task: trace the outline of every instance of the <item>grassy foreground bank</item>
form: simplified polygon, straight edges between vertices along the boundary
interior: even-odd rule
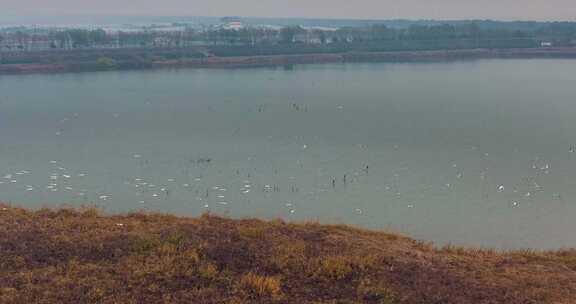
[[[522,251],[503,253],[487,250],[464,249],[455,247],[437,248],[399,235],[362,230],[344,226],[328,226],[315,223],[292,224],[281,221],[235,220],[207,215],[197,218],[181,218],[169,215],[138,213],[108,216],[92,209],[45,209],[34,211],[0,205],[0,303],[382,303],[576,303],[576,250],[549,252]]]

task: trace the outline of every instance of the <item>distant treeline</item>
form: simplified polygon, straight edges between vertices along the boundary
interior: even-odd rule
[[[356,51],[377,51],[485,48],[521,48],[543,46],[572,46],[576,44],[576,22],[555,22],[551,23],[525,22],[465,21],[428,24],[422,21],[403,27],[395,27],[384,24],[373,24],[351,27],[344,27],[334,30],[288,26],[277,29],[261,27],[246,27],[234,30],[215,26],[202,29],[189,28],[179,31],[128,31],[108,32],[101,29],[70,29],[54,30],[46,29],[26,30],[17,28],[0,32],[0,51],[11,52],[45,50],[124,48],[179,48],[204,47],[198,56],[223,56],[322,53],[332,53]]]
[[[373,25],[361,27],[346,27],[334,31],[318,30],[308,30],[301,27],[285,27],[279,30],[276,36],[270,35],[259,43],[249,43],[247,32],[239,31],[231,33],[226,32],[214,37],[210,49],[215,56],[237,56],[320,53],[367,52],[454,49],[489,48],[527,48],[545,46],[571,46],[576,45],[576,23],[556,23],[525,30],[502,28],[484,27],[476,23],[465,24],[413,25],[406,28],[394,28],[384,25]]]

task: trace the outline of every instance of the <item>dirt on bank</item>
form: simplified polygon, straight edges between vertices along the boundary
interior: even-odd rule
[[[293,224],[282,221],[236,220],[207,215],[197,218],[181,218],[169,215],[137,213],[109,216],[92,209],[28,210],[0,204],[0,303],[377,303],[381,304],[520,303],[576,303],[576,251],[538,252],[529,250],[501,253],[490,250],[467,249],[455,247],[436,248],[431,245],[394,234],[357,229],[346,226],[330,226],[313,223]]]
[[[424,51],[375,52],[366,52],[335,54],[314,54],[292,55],[258,56],[236,57],[214,57],[202,59],[165,61],[155,62],[155,66],[178,66],[201,67],[243,67],[276,66],[295,64],[326,63],[337,62],[400,62],[423,61],[436,61],[497,58],[576,58],[576,48],[540,48],[538,49],[484,49],[462,50]]]
[[[509,49],[478,49],[456,50],[416,51],[377,52],[357,52],[333,54],[322,53],[316,54],[224,57],[213,57],[166,60],[155,60],[143,62],[141,57],[136,56],[133,60],[125,59],[109,66],[103,66],[97,63],[96,59],[89,61],[78,61],[71,59],[67,62],[60,59],[58,63],[44,63],[0,64],[0,74],[54,73],[65,72],[80,72],[106,70],[140,69],[173,67],[210,68],[230,68],[276,66],[299,64],[348,62],[400,62],[423,61],[441,61],[498,58],[576,58],[576,48],[561,48]],[[90,55],[83,56],[90,58],[98,53],[94,51],[85,51]],[[76,57],[81,57],[82,50],[74,52]],[[42,56],[47,57],[57,53],[52,52]]]

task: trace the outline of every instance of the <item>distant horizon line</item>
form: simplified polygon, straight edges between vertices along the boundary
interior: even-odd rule
[[[5,13],[0,13],[0,18],[4,17],[17,18],[33,18],[37,17],[44,18],[72,17],[83,18],[92,18],[113,17],[118,18],[122,17],[137,18],[212,18],[235,17],[250,19],[274,19],[293,20],[297,19],[310,20],[326,20],[361,21],[426,21],[441,22],[482,21],[505,22],[541,22],[545,23],[562,22],[576,22],[576,18],[572,20],[564,19],[528,19],[484,18],[480,17],[474,18],[454,18],[400,17],[387,17],[377,18],[369,17],[365,18],[357,17],[327,17],[295,16],[255,16],[233,15],[235,14],[210,16],[204,15],[156,15],[134,14],[116,14],[112,13],[100,14],[71,13],[55,14],[46,14],[42,13],[28,14]]]

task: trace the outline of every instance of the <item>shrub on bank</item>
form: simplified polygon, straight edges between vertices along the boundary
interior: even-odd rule
[[[96,60],[96,67],[100,69],[114,69],[118,66],[115,60],[111,58],[107,57],[101,57]]]

